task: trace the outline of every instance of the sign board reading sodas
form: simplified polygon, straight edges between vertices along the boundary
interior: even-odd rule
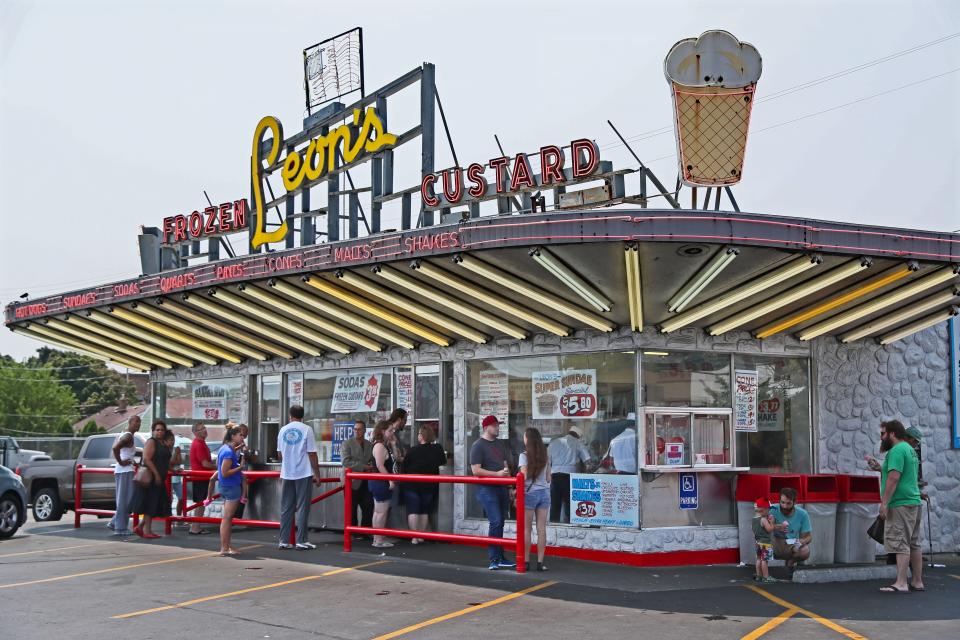
[[[372,412],[377,410],[381,379],[381,373],[351,373],[337,376],[332,400],[331,413],[353,413]]]

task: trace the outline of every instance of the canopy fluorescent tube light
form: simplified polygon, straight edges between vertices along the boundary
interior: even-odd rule
[[[625,247],[625,263],[630,321],[632,330],[638,332],[643,330],[642,297],[638,246],[634,243],[627,243]]]
[[[114,316],[97,310],[90,310],[87,317],[92,320],[125,333],[135,336],[148,343],[158,345],[194,360],[210,365],[217,365],[217,360],[202,352],[175,341],[139,328],[121,320]]]
[[[226,351],[207,341],[195,338],[181,331],[175,330],[165,325],[141,316],[128,309],[121,307],[113,307],[109,309],[111,314],[129,322],[150,330],[154,332],[208,353],[221,359],[236,364],[240,363],[242,359],[233,353]]]
[[[99,334],[114,341],[118,342],[166,361],[188,367],[194,367],[194,362],[178,354],[138,339],[124,333],[112,329],[92,321],[90,319],[74,315],[69,315],[64,320],[70,325],[74,325],[82,329]],[[171,368],[172,364],[165,368]]]
[[[238,340],[258,348],[270,354],[290,359],[294,357],[294,353],[263,340],[252,334],[247,334],[239,331],[234,327],[208,317],[193,310],[182,306],[168,299],[161,299],[156,302],[163,309],[169,311],[191,322],[205,326],[227,335],[232,335]],[[236,314],[228,314],[228,318],[233,319]]]
[[[840,336],[841,342],[848,343],[876,333],[889,327],[895,326],[913,317],[950,302],[960,295],[960,287],[954,287],[946,291],[941,292],[855,329]]]
[[[683,311],[697,295],[725,269],[739,255],[739,249],[732,247],[725,247],[720,250],[689,282],[668,301],[668,311],[672,313]]]
[[[912,334],[945,321],[960,314],[960,307],[956,306],[951,307],[931,316],[917,321],[893,332],[885,335],[880,338],[880,345],[886,345],[892,343]]]
[[[131,306],[136,312],[157,321],[199,338],[208,338],[208,333],[198,326],[200,323],[185,322],[175,316],[171,316],[160,309],[141,302],[134,302]],[[231,350],[251,358],[262,361],[268,358],[266,353],[249,347],[234,340],[227,336],[237,333],[233,331],[227,332],[220,331],[215,337],[216,341]]]
[[[571,290],[599,311],[606,312],[611,311],[611,302],[573,270],[557,257],[545,248],[537,247],[530,252],[530,256]]]
[[[109,349],[113,349],[134,359],[162,368],[172,368],[174,360],[161,357],[150,352],[149,345],[143,345],[132,339],[129,340],[130,345],[125,347],[116,343],[120,341],[105,337],[87,329],[82,329],[74,323],[70,323],[54,318],[47,318],[45,322],[46,326],[62,333],[67,333],[85,341]]]
[[[51,342],[58,342],[65,345],[79,348],[92,353],[99,354],[101,358],[105,358],[122,364],[131,368],[143,371],[149,371],[151,367],[148,363],[140,361],[133,357],[123,354],[112,349],[105,348],[71,336],[66,336],[45,326],[34,324],[26,327],[30,330],[42,335]]]

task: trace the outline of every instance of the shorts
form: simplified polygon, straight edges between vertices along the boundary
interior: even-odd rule
[[[551,499],[549,488],[539,487],[526,491],[524,496],[525,502],[525,510],[545,509],[550,507]]]
[[[902,505],[889,508],[884,525],[884,549],[887,553],[902,554],[907,554],[914,550],[920,550],[919,537],[921,525],[921,505]]]
[[[196,503],[201,502],[208,497],[208,480],[198,480],[191,483],[192,500]]]
[[[403,493],[407,514],[425,515],[430,513],[437,497],[437,491],[431,488],[404,488]]]
[[[765,562],[770,562],[774,557],[773,546],[771,544],[756,542],[756,556],[758,561]]]
[[[389,488],[389,482],[381,480],[368,480],[368,486],[376,502],[390,502],[393,494],[393,490]]]
[[[239,500],[242,494],[242,487],[240,484],[234,485],[229,485],[225,486],[221,484],[220,491],[222,498],[226,501],[235,501]]]

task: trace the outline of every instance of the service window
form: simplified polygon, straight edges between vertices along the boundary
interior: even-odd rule
[[[707,411],[689,410],[647,409],[644,414],[644,467],[652,470],[663,471],[686,468],[732,467],[733,456],[730,426],[730,410],[713,410]]]

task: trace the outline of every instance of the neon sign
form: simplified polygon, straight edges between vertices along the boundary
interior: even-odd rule
[[[195,240],[216,235],[236,232],[248,227],[247,215],[248,211],[246,199],[239,199],[232,203],[228,202],[205,208],[202,214],[198,209],[187,215],[179,215],[166,217],[163,221],[163,244],[169,244]]]

